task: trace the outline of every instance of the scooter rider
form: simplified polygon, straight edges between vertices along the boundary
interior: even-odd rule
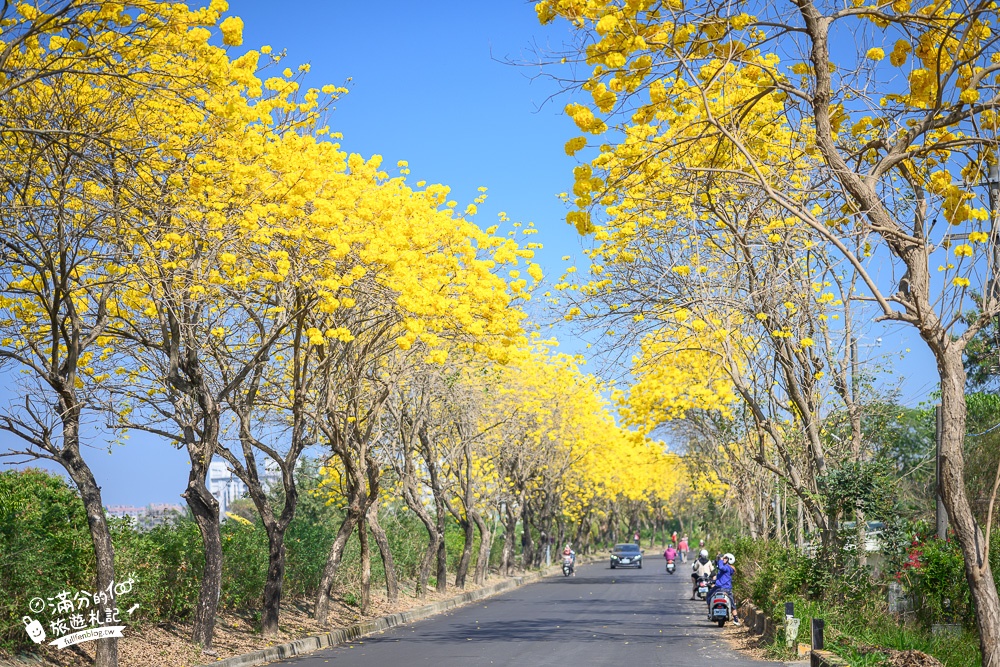
[[[710,607],[712,594],[717,590],[723,590],[727,595],[730,601],[733,617],[733,623],[738,626],[740,622],[737,616],[735,600],[732,593],[733,577],[735,573],[735,569],[733,565],[735,558],[730,552],[720,556],[716,564],[715,582],[707,597]]]
[[[666,549],[664,553],[664,557],[667,562],[676,561],[677,557],[677,552],[671,543]]]
[[[714,566],[709,557],[708,550],[702,549],[699,554],[699,558],[692,563],[693,572],[691,576],[693,585],[691,599],[694,600],[697,592],[699,578],[709,579],[713,575]]]
[[[572,576],[575,576],[575,568],[576,554],[571,548],[570,544],[567,543],[562,553],[564,560],[568,557],[570,560],[570,564]]]

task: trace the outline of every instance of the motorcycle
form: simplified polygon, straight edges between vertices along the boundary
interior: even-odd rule
[[[574,567],[573,560],[572,556],[564,556],[563,558],[562,569],[564,576],[569,576],[573,573]]]
[[[728,594],[723,589],[716,589],[711,596],[709,606],[709,620],[718,623],[719,627],[723,627],[727,621],[732,620],[732,605]]]
[[[697,580],[697,591],[696,591],[698,599],[704,600],[708,594],[709,588],[709,584],[707,579],[703,577],[699,577]]]
[[[674,559],[668,559],[666,563],[666,572],[670,574],[674,574],[676,568],[675,564]]]

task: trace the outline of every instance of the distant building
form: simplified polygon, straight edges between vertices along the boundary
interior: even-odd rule
[[[247,496],[248,489],[245,483],[230,469],[225,461],[215,460],[209,465],[208,488],[219,504],[220,519],[224,521],[233,501]],[[109,506],[105,508],[107,516],[123,518],[128,517],[132,519],[139,529],[148,529],[167,522],[185,513],[185,508],[181,505],[165,503],[154,503],[144,507],[125,505]],[[261,482],[266,493],[281,485],[281,472],[277,463],[268,457],[265,461]]]
[[[166,503],[153,503],[144,507],[125,505],[119,505],[107,506],[105,509],[107,516],[121,518],[129,517],[133,521],[136,527],[142,530],[147,530],[159,525],[169,522],[183,515],[185,510],[181,505]]]
[[[262,480],[262,485],[265,492],[270,493],[273,489],[282,487],[282,475],[281,470],[277,462],[270,458],[266,458],[264,465],[264,474]]]
[[[209,469],[209,489],[219,504],[220,517],[225,520],[227,511],[234,500],[246,497],[248,490],[246,485],[229,467],[225,461],[217,460],[211,463]],[[267,458],[264,463],[264,470],[261,476],[261,484],[266,494],[273,488],[281,485],[281,475],[280,468],[274,460]]]
[[[213,461],[209,468],[209,490],[218,502],[220,516],[224,521],[229,507],[234,500],[244,497],[247,492],[247,487],[228,467],[224,461]]]

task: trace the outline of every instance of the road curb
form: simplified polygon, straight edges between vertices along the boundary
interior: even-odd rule
[[[850,667],[849,663],[832,651],[825,650],[813,649],[810,656],[810,667]]]
[[[739,612],[747,631],[752,634],[761,636],[765,642],[770,643],[774,641],[777,635],[777,631],[778,627],[766,613],[751,602],[747,601]]]
[[[369,635],[430,617],[535,582],[544,577],[561,572],[561,565],[554,565],[542,570],[509,578],[495,584],[410,610],[380,617],[322,634],[308,636],[286,643],[204,664],[199,667],[250,667],[305,654],[346,643]],[[604,557],[580,557],[580,565],[603,561]]]

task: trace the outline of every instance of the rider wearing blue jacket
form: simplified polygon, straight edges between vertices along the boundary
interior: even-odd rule
[[[733,618],[733,623],[739,626],[740,622],[736,614],[736,607],[734,598],[732,593],[733,579],[735,570],[731,563],[735,559],[731,554],[727,553],[719,557],[716,564],[715,585],[706,598],[711,609],[711,598],[716,589],[720,589],[726,592],[732,606]]]
[[[729,563],[729,559],[722,555],[716,563],[716,571],[717,571],[715,583],[717,587],[731,592],[732,588],[732,578],[735,572],[734,568]]]

